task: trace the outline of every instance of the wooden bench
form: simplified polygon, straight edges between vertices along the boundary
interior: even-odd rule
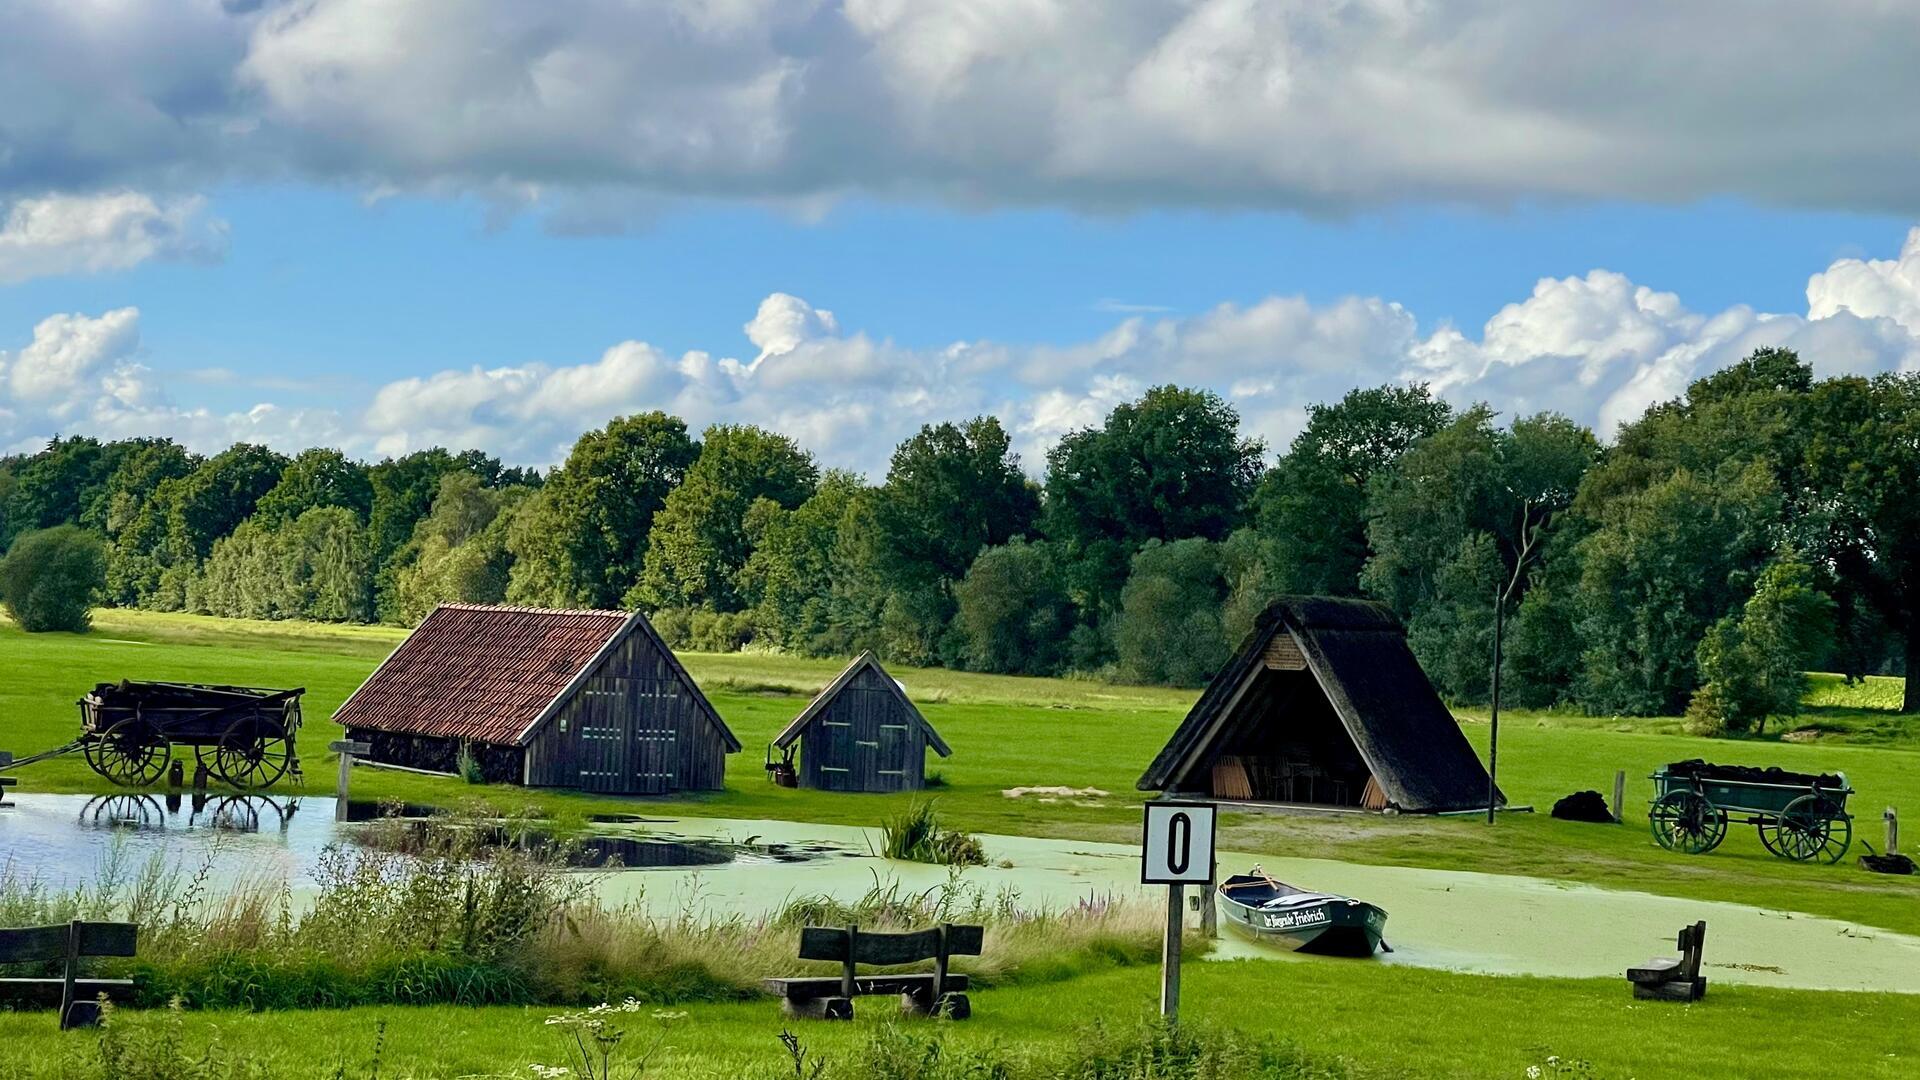
[[[984,934],[981,926],[944,924],[939,927],[907,933],[862,932],[855,925],[843,928],[807,927],[802,930],[798,954],[800,959],[839,962],[844,968],[838,977],[770,978],[763,981],[764,988],[781,997],[786,1015],[849,1020],[853,1018],[853,998],[860,995],[900,994],[902,1011],[920,1015],[941,1015],[955,1020],[970,1017],[969,976],[949,973],[949,958],[956,955],[980,955]],[[936,965],[931,973],[858,975],[856,965],[890,967],[930,961]]]
[[[58,1001],[61,1030],[95,1025],[99,1018],[99,995],[112,997],[130,991],[134,982],[122,979],[80,979],[77,974],[79,961],[86,958],[135,956],[138,927],[134,924],[75,920],[65,925],[0,929],[0,964],[61,962],[63,974],[58,978],[12,978],[0,980],[0,997],[36,1003]]]
[[[1627,969],[1626,976],[1632,985],[1636,999],[1696,1002],[1705,996],[1707,982],[1700,972],[1707,923],[1700,921],[1679,931],[1677,937],[1678,958],[1654,958],[1643,965]]]

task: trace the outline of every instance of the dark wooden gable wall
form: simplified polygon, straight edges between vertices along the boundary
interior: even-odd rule
[[[527,783],[538,786],[576,787],[587,791],[623,794],[659,794],[687,790],[720,790],[724,785],[725,754],[730,749],[681,669],[652,635],[635,626],[593,666],[574,693],[534,733],[527,747]]]
[[[925,784],[926,729],[882,671],[869,665],[848,681],[802,734],[800,782],[805,787],[834,791],[879,792],[918,790]]]

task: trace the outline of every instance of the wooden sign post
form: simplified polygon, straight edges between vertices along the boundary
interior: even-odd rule
[[[1145,803],[1143,841],[1142,884],[1167,884],[1168,890],[1160,1012],[1168,1021],[1177,1021],[1179,1002],[1181,950],[1184,927],[1184,894],[1186,885],[1195,884],[1205,888],[1214,877],[1214,839],[1217,809],[1211,804],[1187,802],[1159,801]]]
[[[11,777],[0,777],[0,808],[8,808],[14,805],[7,798],[7,788],[15,785],[17,781]],[[13,755],[7,751],[0,751],[0,768],[11,766],[13,759]]]
[[[1886,828],[1885,853],[1889,855],[1899,854],[1898,848],[1899,840],[1897,810],[1890,806],[1885,809],[1883,816]]]
[[[363,741],[339,740],[328,743],[329,751],[339,754],[339,766],[336,793],[336,821],[347,820],[351,771],[355,756],[364,756],[370,753],[370,744]]]

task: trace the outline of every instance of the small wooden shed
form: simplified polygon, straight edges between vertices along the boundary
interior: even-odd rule
[[[442,772],[453,772],[463,747],[490,780],[617,794],[649,794],[722,789],[726,756],[742,746],[644,616],[635,612],[444,604],[434,610],[333,715],[352,739],[371,743],[370,761]]]
[[[949,747],[869,650],[855,659],[781,731],[772,744],[791,761],[795,741],[800,741],[799,785],[828,791],[887,792],[922,789],[925,784],[925,751],[930,747],[942,757],[952,756]]]
[[[1200,796],[1221,801],[1406,812],[1447,812],[1486,807],[1489,775],[1407,645],[1405,629],[1384,605],[1346,598],[1287,597],[1265,611],[1236,654],[1216,676],[1137,785],[1142,790]]]

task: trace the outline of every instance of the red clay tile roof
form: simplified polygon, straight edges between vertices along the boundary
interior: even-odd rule
[[[535,719],[637,614],[618,611],[560,610],[447,603],[435,609],[333,715],[342,726],[516,745]]]

